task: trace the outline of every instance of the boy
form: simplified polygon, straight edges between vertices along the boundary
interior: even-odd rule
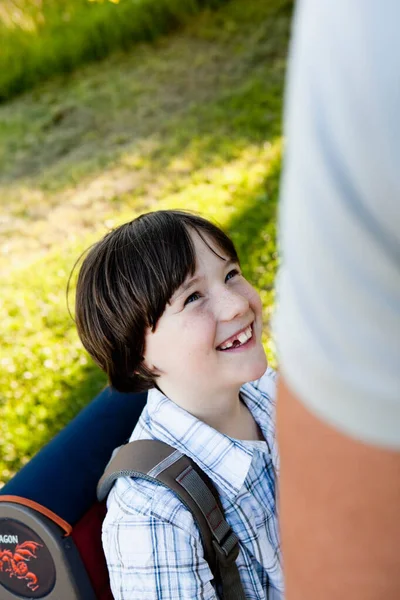
[[[156,439],[167,443],[193,459],[210,478],[218,490],[227,521],[239,539],[240,551],[236,562],[247,598],[275,600],[282,598],[283,586],[276,512],[275,475],[278,465],[274,423],[275,373],[269,369],[261,342],[262,308],[258,294],[241,274],[238,256],[231,240],[216,226],[200,217],[180,211],[159,211],[144,215],[114,230],[90,250],[82,265],[77,284],[76,315],[78,331],[85,347],[109,378],[110,384],[120,391],[149,390],[148,403],[130,440]],[[200,535],[191,513],[170,490],[153,482],[120,477],[109,496],[107,516],[103,526],[103,544],[115,600],[191,600],[195,599],[214,600],[219,597],[205,559]]]

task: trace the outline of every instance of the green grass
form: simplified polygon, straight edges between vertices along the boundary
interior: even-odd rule
[[[136,42],[151,41],[185,23],[203,7],[220,5],[225,0],[48,0],[44,1],[28,0],[3,0],[0,5],[0,38],[2,42],[2,50],[0,54],[0,102],[30,88],[39,82],[58,73],[69,73],[78,66],[88,62],[102,59],[116,49],[128,49]]]
[[[233,0],[216,11],[205,11],[179,32],[157,41],[155,46],[138,45],[132,53],[118,53],[98,65],[90,65],[71,75],[48,83],[0,107],[0,192],[3,210],[0,228],[1,313],[3,317],[0,344],[0,481],[6,481],[105,385],[105,379],[82,349],[66,307],[65,292],[69,274],[80,252],[109,229],[145,210],[179,207],[198,211],[220,223],[231,234],[239,250],[245,273],[262,293],[265,321],[265,346],[271,362],[276,361],[268,330],[273,301],[273,282],[277,264],[275,220],[282,147],[281,130],[282,97],[290,19],[291,3],[284,0]]]

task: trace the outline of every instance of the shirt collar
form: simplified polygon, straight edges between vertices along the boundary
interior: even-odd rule
[[[238,494],[244,483],[250,467],[255,449],[244,445],[239,440],[235,440],[217,431],[180,407],[173,402],[157,389],[151,389],[148,394],[147,408],[142,415],[142,425],[154,438],[167,443],[192,459],[226,495],[234,497]],[[134,434],[131,439],[137,439]]]
[[[278,448],[276,437],[276,372],[269,368],[263,377],[258,380],[244,384],[241,388],[241,396],[256,421],[259,425],[267,445],[268,451],[275,469],[279,473],[280,464]]]

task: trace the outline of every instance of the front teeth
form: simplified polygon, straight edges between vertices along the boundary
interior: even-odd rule
[[[221,346],[221,350],[224,350],[230,348],[234,345],[235,341],[239,341],[241,345],[248,341],[252,336],[252,330],[250,325],[248,328],[239,334],[236,338],[229,342]]]
[[[242,344],[248,340],[249,338],[246,333],[247,332],[242,332],[237,338],[240,342]]]

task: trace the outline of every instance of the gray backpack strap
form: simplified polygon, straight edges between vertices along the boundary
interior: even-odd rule
[[[218,493],[211,481],[203,471],[190,459],[177,450],[162,442],[153,440],[139,440],[122,446],[108,465],[97,487],[97,496],[100,501],[106,497],[114,483],[121,476],[134,476],[157,482],[174,491],[185,505],[192,513],[199,528],[207,561],[216,581],[221,583],[224,600],[246,600],[235,560],[239,552],[238,539],[225,519]]]

